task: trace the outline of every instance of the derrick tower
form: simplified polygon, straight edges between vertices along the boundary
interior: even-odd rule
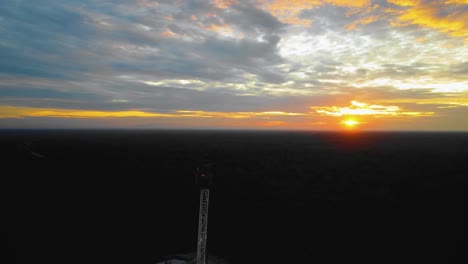
[[[203,163],[197,168],[196,173],[196,178],[197,184],[200,190],[199,220],[198,227],[197,254],[196,258],[197,264],[207,264],[207,249],[206,245],[207,239],[208,212],[210,187],[212,186],[213,176],[212,167],[213,163]]]

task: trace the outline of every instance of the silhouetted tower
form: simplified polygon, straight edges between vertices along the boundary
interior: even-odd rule
[[[209,189],[212,185],[213,176],[212,167],[212,163],[204,163],[197,168],[196,175],[197,184],[200,189],[200,196],[199,219],[198,233],[197,258],[197,264],[207,264],[207,249],[206,245],[207,239],[208,210],[209,204]]]

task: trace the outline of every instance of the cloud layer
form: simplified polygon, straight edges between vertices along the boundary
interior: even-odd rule
[[[429,1],[421,0],[355,1],[333,0],[309,0],[295,1],[273,0],[240,1],[232,0],[185,0],[53,1],[47,0],[31,1],[13,0],[0,3],[0,127],[69,127],[71,123],[79,127],[95,127],[97,118],[110,127],[194,127],[201,122],[203,127],[230,128],[341,129],[340,111],[357,109],[351,102],[365,102],[369,111],[366,129],[468,130],[468,59],[467,40],[468,3],[458,0]],[[385,115],[388,106],[398,110]],[[413,115],[403,113],[427,113]]]

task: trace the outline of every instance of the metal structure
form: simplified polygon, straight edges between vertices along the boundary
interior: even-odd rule
[[[205,163],[197,169],[196,177],[197,183],[200,188],[200,196],[199,219],[198,234],[197,257],[197,264],[207,264],[207,233],[208,217],[209,197],[210,189],[209,191],[210,186],[211,188],[213,175],[211,169],[211,163]]]
[[[201,189],[200,200],[199,220],[198,235],[197,259],[197,264],[207,264],[207,250],[206,246],[207,236],[208,212],[209,198],[209,189],[207,188],[205,189]]]

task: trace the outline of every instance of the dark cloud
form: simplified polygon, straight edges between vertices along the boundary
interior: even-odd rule
[[[249,66],[254,66],[269,65],[279,63],[283,60],[276,52],[277,45],[280,37],[274,36],[265,36],[262,41],[254,41],[246,39],[243,39],[239,41],[235,41],[214,38],[208,39],[200,46],[200,50],[204,56],[220,61],[224,64],[230,65]]]
[[[310,33],[317,34],[321,34],[325,33],[330,30],[337,31],[341,31],[345,30],[345,25],[350,23],[356,18],[344,15],[348,9],[344,7],[337,7],[330,5],[324,5],[311,9],[305,9],[300,13],[299,18],[303,19],[307,19],[311,21],[311,25],[308,30]]]
[[[375,72],[373,77],[378,78],[378,77],[393,78],[399,78],[397,77],[405,78],[417,75],[429,74],[430,70],[427,64],[412,64],[408,65],[396,64],[383,64],[379,70]]]
[[[157,54],[144,57],[107,59],[112,61],[112,67],[115,73],[122,74],[129,73],[144,73],[156,77],[159,75],[166,77],[184,78],[196,78],[212,80],[219,80],[236,78],[242,80],[244,74],[249,73],[260,76],[259,78],[266,81],[277,82],[283,79],[281,72],[276,72],[270,66],[283,62],[283,60],[277,53],[278,36],[273,35],[271,36],[266,36],[260,41],[248,39],[237,40],[214,37],[207,37],[203,42],[197,43],[180,41],[176,39],[163,39],[154,46],[162,50]]]
[[[167,2],[158,2],[173,13],[173,19],[169,20],[155,9],[155,14],[133,4],[137,2],[128,1],[70,2],[40,1],[42,5],[24,0],[16,5],[1,4],[0,14],[3,18],[0,32],[6,37],[0,44],[0,54],[5,59],[0,62],[0,70],[4,73],[20,75],[70,79],[83,77],[85,73],[98,71],[108,74],[145,73],[153,76],[178,77],[185,76],[195,78],[219,80],[230,78],[241,78],[246,73],[257,75],[265,82],[281,82],[284,77],[270,66],[280,63],[282,59],[277,53],[277,46],[280,36],[273,34],[283,26],[274,17],[250,5],[242,4],[233,7],[231,13],[216,9],[205,1]],[[230,23],[255,36],[241,39],[221,38],[214,33],[200,27],[212,23]],[[191,15],[201,17],[215,10],[219,13],[197,26],[190,19]],[[160,52],[139,56],[137,48],[149,47]],[[178,36],[173,38],[161,36],[164,30],[169,30]],[[133,50],[133,54],[125,54],[115,46],[124,47],[126,53]]]
[[[78,91],[74,92],[72,91],[66,92],[49,89],[45,88],[21,87],[0,87],[0,97],[10,97],[29,98],[34,99],[32,98],[55,99],[78,99],[78,100],[82,99],[93,100],[102,99],[102,96],[98,95],[99,94],[86,93]]]
[[[269,34],[276,34],[282,30],[286,25],[280,22],[277,18],[266,12],[257,8],[253,4],[246,2],[239,1],[239,3],[232,6],[232,7],[229,11],[222,14],[222,16],[227,23],[232,24],[239,28],[244,32],[249,33],[254,35]]]
[[[75,50],[81,50],[87,47],[86,40],[95,36],[95,30],[85,23],[85,19],[82,15],[67,9],[53,1],[40,1],[43,5],[24,1],[8,2],[3,1],[0,5],[0,15],[3,19],[0,28],[1,39],[0,44],[0,71],[4,73],[32,76],[41,76],[53,78],[77,76],[87,67],[73,60]]]
[[[461,63],[455,64],[450,66],[450,70],[449,68],[450,73],[464,76],[468,76],[468,61],[466,61]]]

